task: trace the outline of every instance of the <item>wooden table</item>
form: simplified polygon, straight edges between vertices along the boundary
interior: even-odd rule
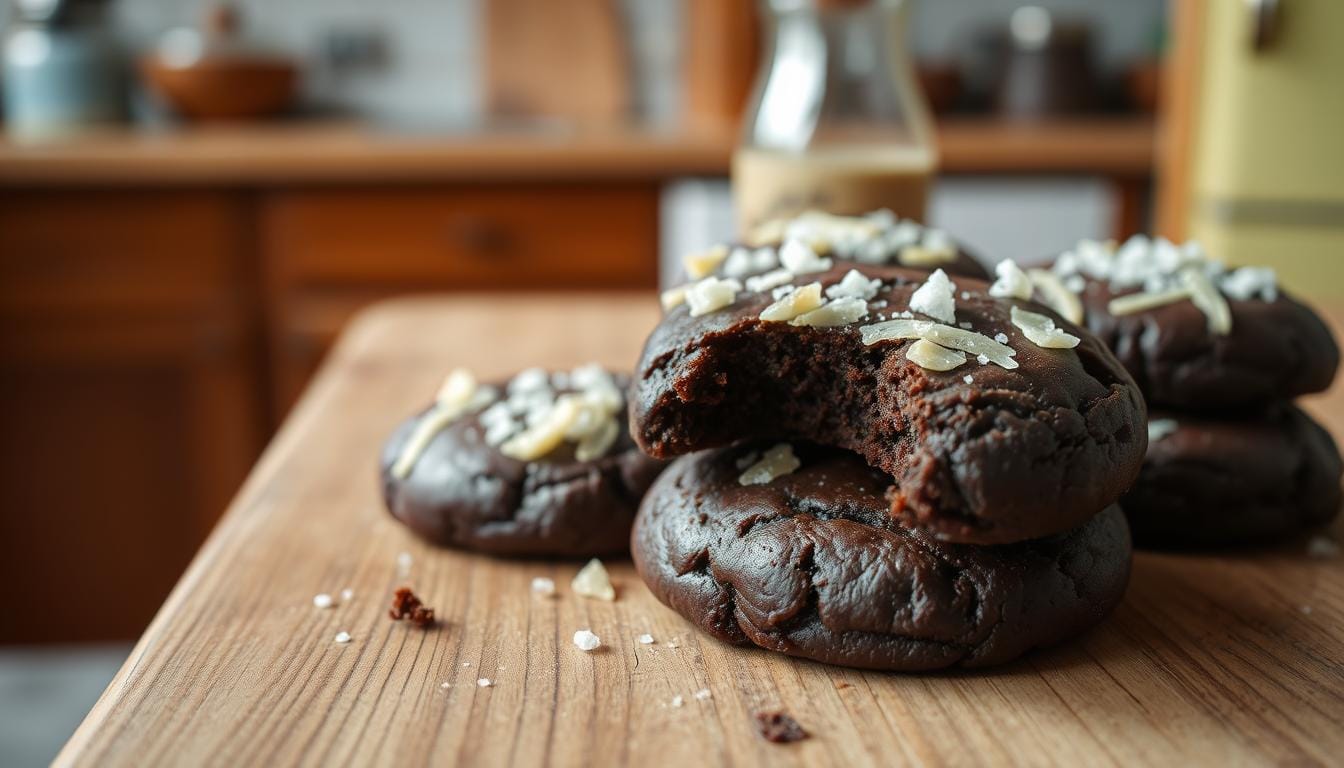
[[[621,593],[613,604],[574,597],[566,587],[577,563],[499,561],[426,547],[388,519],[378,500],[374,467],[376,447],[392,425],[429,396],[449,366],[466,365],[489,377],[531,364],[565,366],[588,359],[629,367],[657,313],[652,298],[572,296],[560,298],[416,299],[381,305],[356,322],[106,692],[58,758],[60,764],[442,764],[670,765],[799,763],[1130,764],[1327,763],[1344,753],[1344,558],[1308,559],[1300,542],[1273,552],[1235,557],[1139,554],[1126,601],[1104,626],[1073,643],[989,672],[906,676],[857,672],[724,645],[701,635],[650,596],[626,562],[611,565]],[[390,592],[409,581],[447,621],[428,632],[386,618]],[[783,706],[815,736],[786,747],[765,743],[752,731],[752,712]],[[1340,392],[1311,404],[1339,435],[1344,424]],[[534,599],[528,588],[533,576],[552,576],[562,587],[556,599]],[[570,641],[579,628],[592,628],[605,644],[598,653],[582,653]],[[353,599],[333,609],[316,609],[311,597],[351,587]],[[397,575],[402,552],[412,556],[408,579]],[[349,645],[333,642],[341,630],[354,636]],[[635,641],[644,632],[658,639],[652,646]]]

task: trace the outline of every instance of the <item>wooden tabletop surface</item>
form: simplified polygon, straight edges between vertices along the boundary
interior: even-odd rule
[[[1077,641],[990,671],[912,676],[860,672],[727,646],[704,636],[651,597],[626,561],[610,563],[620,596],[611,604],[570,595],[573,562],[504,561],[426,547],[387,517],[378,500],[374,463],[378,445],[391,427],[430,396],[449,367],[465,365],[490,378],[530,365],[568,366],[589,360],[628,368],[658,314],[652,297],[567,297],[411,299],[380,305],[356,321],[115,679],[57,759],[60,764],[107,765],[379,764],[594,765],[1128,764],[1132,765],[1337,764],[1344,752],[1344,558],[1308,558],[1302,541],[1255,555],[1138,554],[1126,600],[1105,624]],[[409,582],[445,622],[425,632],[385,616],[393,588]],[[771,745],[754,734],[752,713],[777,706],[794,715],[814,736],[793,745]],[[1344,434],[1344,403],[1340,391],[1309,403],[1337,435]],[[561,587],[556,599],[535,599],[528,588],[534,576],[551,576]],[[601,637],[604,647],[591,655],[575,648],[570,637],[586,627]],[[333,609],[315,609],[312,597],[348,588],[355,595]],[[399,575],[401,552],[411,555],[408,575]],[[333,641],[342,630],[353,635],[348,645]]]
[[[726,176],[738,133],[733,128],[655,131],[646,129],[573,130],[559,125],[523,128],[418,131],[366,125],[300,122],[142,131],[116,129],[44,141],[26,141],[0,136],[0,187],[81,184],[113,185],[210,184],[264,185],[282,183],[451,181],[622,178],[655,179],[697,175]],[[1147,178],[1154,164],[1155,131],[1151,117],[1129,117],[1064,119],[1016,123],[990,118],[950,118],[938,126],[942,173],[1078,173]]]

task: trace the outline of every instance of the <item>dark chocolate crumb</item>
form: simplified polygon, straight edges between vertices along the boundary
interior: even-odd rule
[[[798,722],[785,712],[776,710],[759,712],[755,714],[758,732],[765,739],[773,743],[789,743],[808,738],[809,735]]]
[[[418,627],[423,628],[428,628],[435,624],[434,609],[424,606],[422,602],[412,591],[409,587],[401,587],[396,590],[388,617],[394,620],[407,619]]]

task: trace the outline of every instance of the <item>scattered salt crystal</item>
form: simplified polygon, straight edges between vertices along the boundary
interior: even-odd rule
[[[967,384],[973,384],[973,375],[968,374],[963,377],[963,381]]]
[[[463,662],[462,665],[464,667],[469,667],[471,666],[471,662]]]
[[[556,592],[556,586],[554,580],[546,577],[534,577],[531,582],[531,593],[540,597],[552,597]]]
[[[1033,288],[1030,278],[1014,260],[1006,259],[996,264],[995,271],[997,278],[988,290],[990,295],[999,298],[1011,298],[1025,300],[1031,299]]]
[[[334,605],[334,601],[331,595],[325,593],[321,593],[314,596],[312,600],[314,607],[321,609],[325,609],[330,608]]]
[[[949,323],[955,323],[955,303],[954,296],[955,286],[942,269],[936,269],[928,278],[910,297],[910,310]]]
[[[781,268],[756,276],[747,278],[745,285],[748,291],[759,292],[770,291],[790,283],[794,278],[793,273],[786,269]]]
[[[340,593],[340,597],[342,602],[347,602],[353,599],[354,595],[354,590],[350,588],[343,588]]]
[[[1001,344],[1005,344],[1009,341],[1009,337],[1003,332],[999,332],[993,337],[995,341]]]
[[[976,358],[977,362],[981,365],[986,365],[990,363],[990,359],[987,355],[983,354],[979,354]]]
[[[571,588],[575,593],[581,596],[608,601],[615,601],[615,591],[605,567],[599,559],[593,558],[578,572],[572,581]]]
[[[478,687],[485,688],[494,687],[495,683],[488,678],[478,678],[477,683]]]
[[[674,696],[670,703],[672,707],[677,708],[683,707],[684,701],[682,695],[678,695]]]
[[[583,629],[575,632],[573,636],[573,642],[576,647],[586,652],[592,651],[600,647],[601,643],[600,638],[589,630]]]
[[[693,317],[705,315],[731,305],[735,300],[737,292],[743,288],[737,279],[721,279],[711,276],[697,282],[688,288],[684,298],[690,309],[689,314]]]
[[[821,258],[813,248],[800,240],[790,239],[783,244],[779,251],[779,259],[782,266],[795,274],[805,274],[824,271],[831,268],[832,260],[828,258]]]
[[[712,696],[711,691],[707,688],[698,690],[694,695],[694,698],[701,701],[709,700]]]
[[[637,637],[638,642],[645,645],[653,644],[655,641],[652,635],[645,633],[647,634],[642,634]]]
[[[442,688],[440,689],[447,689],[451,687],[451,683],[446,681],[441,683],[440,687]]]
[[[825,292],[827,297],[834,299],[844,298],[848,297],[869,300],[873,298],[879,290],[881,283],[880,279],[869,279],[857,270],[851,269],[840,281],[826,288]]]
[[[408,576],[413,564],[413,556],[408,552],[401,552],[397,557],[397,569],[399,577],[404,578]]]
[[[352,637],[347,631],[340,631],[335,637],[335,642],[341,644],[346,644],[352,641]]]

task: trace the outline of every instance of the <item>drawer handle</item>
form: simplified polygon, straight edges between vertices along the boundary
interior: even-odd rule
[[[477,217],[463,217],[450,222],[447,232],[450,245],[476,258],[494,260],[513,256],[516,252],[516,241],[512,232],[507,227],[489,219]]]

